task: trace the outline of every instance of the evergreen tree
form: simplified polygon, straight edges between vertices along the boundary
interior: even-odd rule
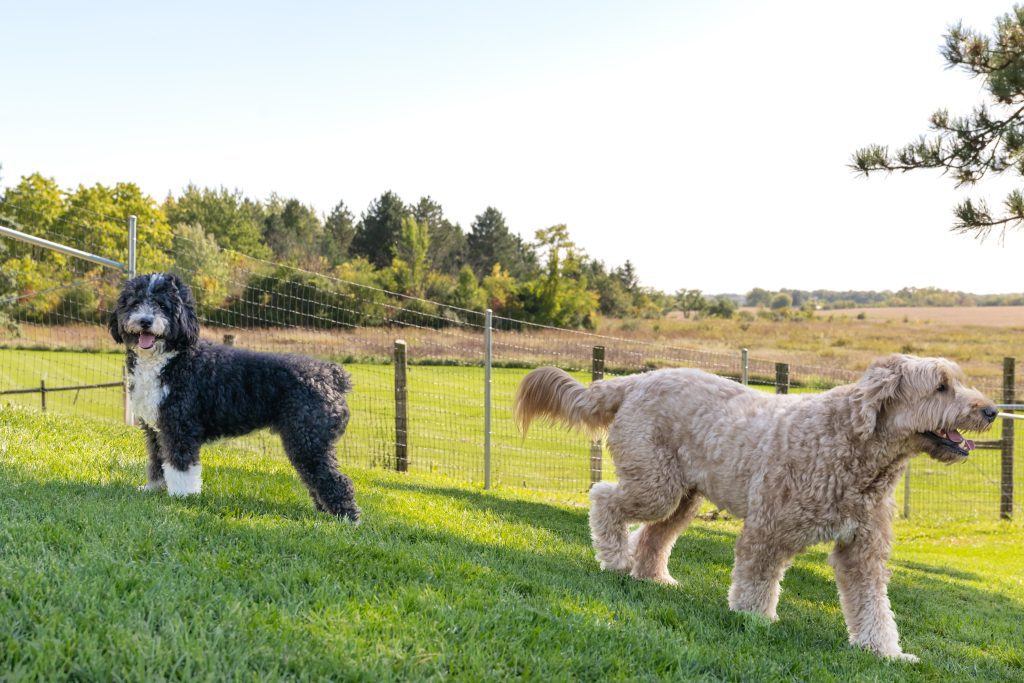
[[[343,201],[339,201],[324,222],[322,252],[329,265],[334,266],[342,263],[348,258],[350,247],[355,235],[355,228],[353,216]]]
[[[274,195],[267,204],[266,215],[264,222],[264,237],[277,259],[300,264],[308,268],[316,268],[320,261],[320,251],[323,227],[315,211],[296,199],[283,199]]]
[[[501,268],[517,279],[528,279],[537,271],[537,259],[534,250],[517,235],[511,234],[506,225],[504,217],[496,208],[488,207],[484,212],[476,217],[467,238],[467,261],[480,279],[490,275],[495,264],[500,264]]]
[[[929,123],[931,137],[923,136],[893,152],[883,145],[870,145],[855,152],[851,167],[865,175],[878,171],[908,171],[924,168],[938,168],[953,178],[957,187],[972,186],[985,177],[1007,173],[1024,177],[1024,7],[1019,6],[997,19],[992,36],[965,28],[959,23],[950,28],[940,51],[949,68],[960,68],[972,77],[980,78],[989,102],[980,104],[967,116],[951,116],[947,110],[941,109],[932,114]],[[1024,194],[1018,189],[1011,192],[1003,202],[1003,211],[994,213],[985,201],[968,199],[954,208],[955,220],[952,230],[985,238],[996,228],[1004,236],[1006,229],[1024,224]]]
[[[428,258],[430,266],[433,270],[455,275],[459,272],[465,258],[466,238],[460,226],[452,223],[444,217],[441,205],[428,196],[420,199],[411,212],[418,223],[428,225],[430,234],[430,246]]]
[[[385,268],[390,265],[400,238],[402,219],[410,213],[402,200],[393,192],[387,191],[371,203],[357,225],[349,250],[350,255],[365,258],[377,268]]]

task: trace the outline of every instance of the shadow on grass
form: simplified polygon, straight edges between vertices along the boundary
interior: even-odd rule
[[[274,620],[248,628],[267,641],[252,657],[285,658],[298,672],[366,675],[374,671],[413,676],[501,677],[538,674],[589,679],[612,677],[810,678],[858,674],[891,679],[891,667],[849,647],[830,571],[822,571],[825,552],[806,553],[787,575],[778,624],[758,628],[726,608],[733,535],[699,526],[680,537],[670,567],[681,583],[676,589],[599,571],[589,547],[585,512],[449,487],[395,481],[358,473],[363,485],[358,491],[367,522],[357,528],[316,513],[293,472],[256,472],[230,466],[210,467],[216,481],[197,499],[180,500],[138,492],[122,483],[96,484],[62,480],[36,481],[30,471],[4,465],[0,470],[1,509],[14,516],[19,530],[6,544],[0,568],[39,548],[29,540],[37,529],[46,549],[69,561],[60,564],[68,590],[58,586],[56,599],[76,600],[68,576],[87,571],[104,545],[119,544],[116,554],[174,567],[152,582],[170,584],[163,608],[195,618],[200,643],[204,619],[190,600],[198,601],[214,620],[232,618],[219,605],[233,605],[241,619],[272,608],[281,614]],[[969,578],[968,574],[917,563],[900,564],[922,572],[907,585],[896,581],[891,592],[909,650],[921,655],[924,641],[933,660],[918,673],[954,675],[966,656],[971,666],[997,681],[1015,672],[986,650],[993,640],[1012,642],[1012,625],[1024,619],[1023,606],[942,577]],[[542,528],[563,541],[566,548],[525,548],[498,541],[486,542],[390,512],[388,490],[443,503],[444,498],[506,521]],[[926,638],[954,605],[1000,600],[1004,616],[988,638],[975,629],[946,625],[943,639]],[[434,653],[428,658],[403,660],[379,642],[382,627],[397,647]],[[18,597],[21,605],[55,597],[51,591]],[[130,481],[142,470],[110,464]],[[310,629],[317,619],[336,620],[336,628]],[[135,609],[130,602],[121,608],[128,619]],[[152,528],[136,522],[152,517]],[[237,653],[226,653],[228,667]]]
[[[377,487],[391,490],[442,496],[459,501],[478,510],[491,513],[505,520],[541,527],[569,542],[585,541],[589,543],[588,512],[586,508],[566,508],[539,502],[511,499],[480,491],[410,482],[380,481],[375,483]],[[733,535],[713,529],[702,528],[701,533],[708,536],[734,539]]]
[[[890,562],[891,567],[900,567],[921,572],[928,574],[945,576],[961,580],[978,581],[983,580],[978,574],[955,569],[948,567],[939,567],[911,561],[903,560],[895,560]]]

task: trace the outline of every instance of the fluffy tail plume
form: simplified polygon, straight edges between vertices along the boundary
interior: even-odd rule
[[[631,378],[622,378],[597,382],[588,388],[562,370],[552,367],[543,367],[531,371],[520,383],[514,403],[515,419],[521,431],[525,434],[533,420],[539,417],[563,424],[572,428],[582,428],[592,432],[600,432],[611,423],[626,394]]]

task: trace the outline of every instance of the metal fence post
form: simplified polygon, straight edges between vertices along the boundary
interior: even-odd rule
[[[127,277],[130,279],[136,276],[137,242],[137,217],[131,214],[128,218],[128,248]]]
[[[45,378],[40,378],[40,386],[41,406],[42,412],[47,412],[46,394],[47,392],[45,382]]]
[[[127,262],[125,265],[125,271],[127,279],[135,278],[136,272],[137,246],[137,217],[131,214],[128,218],[128,253]],[[131,408],[127,374],[123,368],[123,386],[124,418],[125,424],[130,426],[134,425],[134,416]]]
[[[598,439],[592,440],[590,448],[590,478],[591,484],[600,482],[602,478],[602,460],[603,454],[602,439]],[[592,350],[592,382],[602,380],[604,376],[605,354],[605,347],[601,346],[594,346]]]
[[[911,487],[910,477],[911,467],[911,462],[907,461],[904,477],[904,490],[903,513],[903,518],[909,519],[910,515]]]
[[[491,438],[492,382],[492,328],[493,314],[492,309],[486,309],[485,314],[484,341],[484,489],[488,490],[491,486]]]
[[[1013,514],[1014,488],[1013,466],[1014,452],[1014,419],[1004,418],[1002,422],[1001,457],[1000,518],[1010,520]],[[1003,360],[1003,403],[1009,405],[1015,404],[1015,358],[1006,356]]]
[[[747,348],[741,348],[741,383],[745,386],[749,384],[749,353]]]
[[[395,453],[395,471],[404,472],[408,470],[408,427],[407,378],[406,373],[407,365],[406,342],[402,340],[395,340],[394,345],[394,366],[395,414],[395,432],[396,436]]]
[[[776,394],[788,394],[789,390],[789,364],[777,362],[775,365],[776,373]]]

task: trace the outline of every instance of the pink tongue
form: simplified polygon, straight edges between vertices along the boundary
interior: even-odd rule
[[[945,432],[945,438],[955,443],[960,444],[963,449],[967,451],[972,451],[975,447],[974,440],[966,439],[956,430],[950,430]]]
[[[138,344],[140,348],[144,349],[148,349],[152,348],[155,342],[155,336],[151,334],[146,333],[139,335]]]

